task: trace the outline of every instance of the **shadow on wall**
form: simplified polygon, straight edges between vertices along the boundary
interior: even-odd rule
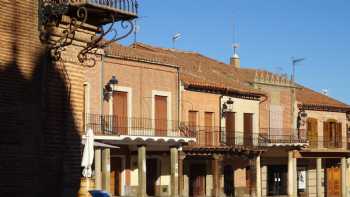
[[[53,197],[64,197],[77,196],[80,183],[80,157],[81,151],[80,136],[75,122],[74,122],[70,98],[69,84],[66,83],[65,75],[63,71],[53,64],[47,51],[43,50],[39,53],[29,52],[36,58],[19,56],[25,50],[31,49],[19,42],[22,33],[18,33],[21,27],[17,17],[12,17],[12,23],[12,40],[11,45],[5,45],[1,51],[9,53],[10,62],[0,55],[0,172],[0,196]],[[29,77],[22,72],[32,73]],[[11,1],[15,8],[17,1]],[[1,22],[1,28],[6,28],[3,22]]]

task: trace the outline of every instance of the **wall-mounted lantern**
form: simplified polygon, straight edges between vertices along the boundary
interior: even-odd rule
[[[347,120],[350,121],[350,112],[347,112],[346,115]]]
[[[118,84],[119,82],[114,74],[111,79],[109,81],[105,86],[103,90],[104,95],[104,99],[107,100],[109,100],[111,96],[111,93],[113,89],[113,86]]]
[[[222,117],[225,117],[226,112],[231,112],[233,111],[233,107],[234,101],[230,98],[224,103],[223,104],[221,109],[221,113]]]

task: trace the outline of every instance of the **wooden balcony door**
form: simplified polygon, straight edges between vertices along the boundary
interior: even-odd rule
[[[167,115],[168,111],[167,106],[167,97],[165,96],[155,96],[155,135],[158,136],[166,136],[167,134],[168,124],[167,126],[168,119]]]
[[[122,161],[120,157],[111,157],[111,163],[110,180],[110,186],[111,194],[114,196],[120,196],[121,194],[121,188],[122,186],[121,179],[122,165]]]
[[[317,119],[311,118],[310,117],[307,121],[307,136],[310,144],[310,148],[317,148],[318,146],[318,126]]]
[[[189,130],[189,136],[195,136],[192,134],[196,133],[198,124],[197,123],[197,116],[198,112],[196,111],[190,111],[188,112]],[[196,139],[199,141],[199,138]],[[199,135],[196,136],[199,137]]]
[[[128,134],[128,101],[127,103],[128,98],[128,94],[129,93],[125,92],[115,91],[117,92],[113,92],[113,131],[120,135],[124,135]]]
[[[251,113],[244,113],[244,145],[247,146],[252,146],[253,144],[253,114]]]
[[[341,195],[341,171],[339,167],[329,167],[331,168],[327,168],[327,175],[326,173],[327,179],[327,197],[340,197]]]
[[[205,145],[210,146],[214,145],[214,139],[213,122],[213,112],[205,112],[204,122],[205,126]]]
[[[323,143],[325,148],[341,148],[342,146],[342,124],[334,121],[327,121],[329,122],[324,122],[324,134],[323,132],[324,138],[324,143]]]
[[[227,146],[228,145],[235,145],[235,113],[233,112],[226,112],[226,134],[225,138]]]

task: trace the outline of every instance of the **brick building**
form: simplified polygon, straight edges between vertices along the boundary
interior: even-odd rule
[[[136,14],[126,10],[120,15],[121,8],[103,4],[96,8],[97,1],[81,1],[77,2],[69,1],[30,0],[16,1],[5,0],[0,2],[1,9],[0,20],[0,37],[2,45],[0,49],[0,78],[2,82],[0,86],[0,117],[1,142],[0,169],[0,192],[2,196],[76,196],[80,186],[81,168],[81,136],[83,132],[83,111],[84,73],[86,69],[82,64],[78,55],[88,45],[92,43],[91,37],[101,31],[95,26],[111,22],[111,18],[105,17],[111,14],[118,15],[118,20],[134,18]],[[98,64],[99,50],[92,56]],[[87,17],[84,23],[74,20],[74,17],[80,19]],[[77,9],[80,14],[76,14]]]

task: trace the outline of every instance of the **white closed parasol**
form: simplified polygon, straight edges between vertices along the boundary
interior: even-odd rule
[[[87,178],[90,178],[92,175],[92,167],[94,156],[94,136],[93,131],[92,129],[88,129],[86,133],[86,139],[83,154],[81,166],[84,167],[82,175]]]

